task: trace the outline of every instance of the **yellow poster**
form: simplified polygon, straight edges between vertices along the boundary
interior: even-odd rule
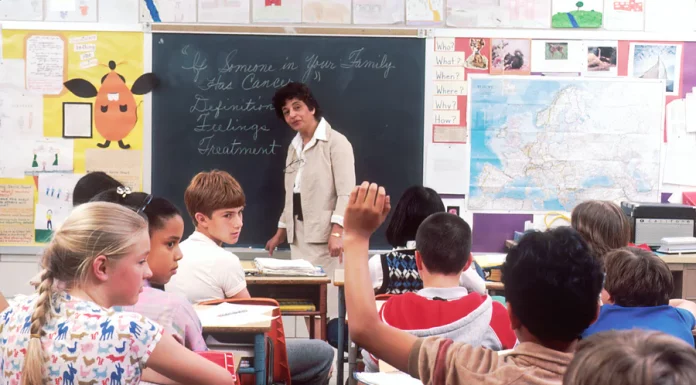
[[[43,136],[74,139],[74,173],[85,173],[85,149],[117,150],[129,149],[142,150],[143,140],[143,95],[151,91],[152,78],[148,75],[143,76],[143,34],[135,32],[99,32],[3,30],[3,59],[16,63],[23,61],[17,68],[23,68],[23,86],[30,91],[43,94]]]
[[[28,237],[23,225],[17,232],[4,232],[0,221],[0,245],[11,243],[29,244],[49,240],[52,228],[34,231],[34,215],[37,201],[36,187],[43,174],[51,172],[69,172],[80,174],[104,164],[104,160],[127,161],[125,165],[109,164],[109,171],[125,169],[128,185],[142,186],[143,120],[143,95],[152,91],[155,81],[153,74],[144,74],[143,60],[144,34],[135,32],[34,31],[5,29],[1,31],[2,41],[0,79],[13,93],[5,92],[11,100],[16,94],[22,97],[9,122],[10,129],[0,141],[0,151],[4,151],[2,143],[15,143],[10,150],[23,160],[17,164],[5,164],[5,175],[37,175],[37,179],[0,179],[0,194],[10,192],[26,198],[27,189],[32,191],[31,218],[32,236]],[[11,214],[24,223],[30,216],[25,206],[14,205]],[[41,146],[46,140],[52,140],[61,145]],[[94,161],[92,166],[86,164],[88,152]],[[5,214],[4,219],[8,224],[12,217]],[[42,213],[42,221],[49,222]]]

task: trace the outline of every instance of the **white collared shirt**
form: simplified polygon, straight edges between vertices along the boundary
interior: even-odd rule
[[[178,271],[165,286],[167,292],[183,294],[191,303],[195,303],[208,300],[233,297],[246,288],[245,274],[238,257],[234,254],[224,249],[202,233],[196,231],[181,243],[180,247],[183,257],[178,263]]]
[[[317,141],[327,141],[327,121],[322,117],[310,141],[303,147],[303,143],[301,135],[298,132],[291,142],[291,146],[295,149],[297,159],[293,160],[295,161],[304,162],[305,158],[305,153],[310,149],[316,145]],[[293,193],[301,193],[301,178],[303,170],[302,165],[298,169],[294,183],[293,189]],[[331,219],[331,223],[334,223],[343,226],[343,216],[336,215],[332,215]],[[287,228],[287,225],[283,222],[278,222],[278,228]]]
[[[296,161],[304,162],[305,158],[305,153],[310,149],[315,146],[318,140],[327,141],[327,134],[326,130],[327,122],[323,117],[317,127],[312,138],[310,140],[303,148],[303,143],[301,135],[298,132],[290,144],[295,148],[297,158]],[[297,171],[293,189],[293,193],[301,193],[301,178],[303,170],[303,166],[300,166]]]

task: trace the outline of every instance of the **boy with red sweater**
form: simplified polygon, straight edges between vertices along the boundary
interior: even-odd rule
[[[472,232],[469,225],[460,217],[444,212],[431,215],[418,227],[416,238],[416,249],[415,256],[417,269],[425,287],[416,293],[407,293],[391,297],[383,306],[380,312],[380,318],[386,324],[405,331],[417,337],[438,336],[494,350],[512,349],[516,340],[506,308],[498,302],[493,301],[489,296],[469,292],[459,284],[460,275],[472,264],[471,247]],[[378,367],[376,359],[364,350],[363,355],[367,371],[377,371]]]

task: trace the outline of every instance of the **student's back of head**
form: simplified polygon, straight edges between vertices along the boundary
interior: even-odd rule
[[[577,339],[581,334],[596,318],[598,310],[598,301],[603,279],[602,269],[599,263],[593,256],[587,244],[577,232],[566,226],[544,232],[533,232],[526,234],[508,254],[505,262],[502,267],[502,280],[505,286],[506,299],[511,310],[512,320],[515,327],[523,326],[532,335],[545,344],[556,342],[568,343]],[[515,326],[515,319],[521,324]]]
[[[461,217],[443,212],[430,215],[418,228],[416,236],[416,247],[425,267],[430,274],[458,275],[468,266],[470,259],[472,235],[469,226]]]
[[[433,189],[421,186],[412,186],[406,190],[400,199],[395,208],[390,221],[386,230],[386,237],[390,245],[394,248],[407,246],[407,242],[415,240],[418,229],[422,222],[432,214],[445,211],[445,207],[438,193]]]
[[[113,188],[114,189],[122,185],[122,183],[105,173],[100,171],[95,171],[87,174],[78,180],[73,190],[73,206],[77,206],[89,202],[93,197],[102,192]]]
[[[612,251],[605,255],[606,280],[604,287],[609,295],[610,302],[623,307],[643,307],[667,305],[674,287],[672,274],[666,262],[651,252],[633,247],[628,247]]]
[[[246,204],[244,192],[237,180],[228,173],[224,171],[216,170],[205,172],[201,172],[194,176],[184,194],[184,199],[187,210],[193,222],[194,226],[198,226],[198,222],[195,215],[199,213],[211,218],[214,211],[225,209],[230,209],[242,207]]]
[[[584,239],[590,247],[595,257],[602,261],[605,254],[612,250],[627,246],[630,241],[631,232],[630,227],[630,222],[619,206],[612,202],[608,201],[590,200],[578,204],[573,210],[571,216],[571,226],[582,235]]]
[[[113,188],[98,194],[89,201],[94,202],[104,202],[115,203],[129,208],[134,211],[142,213],[147,217],[150,234],[161,228],[168,219],[182,215],[177,207],[169,201],[161,197],[157,197],[141,192],[119,192],[118,188]]]
[[[630,331],[610,331],[596,334],[580,342],[576,353],[564,377],[563,385],[689,385],[696,384],[696,350],[683,341],[663,333],[638,330]]]

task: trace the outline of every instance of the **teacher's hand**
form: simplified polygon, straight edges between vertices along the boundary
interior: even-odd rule
[[[339,257],[339,263],[343,263],[343,241],[341,237],[330,236],[328,244],[329,249],[331,257]]]
[[[285,241],[287,233],[285,232],[288,230],[279,228],[277,232],[267,243],[265,247],[265,251],[266,249],[269,253],[269,256],[272,256],[276,248]]]

